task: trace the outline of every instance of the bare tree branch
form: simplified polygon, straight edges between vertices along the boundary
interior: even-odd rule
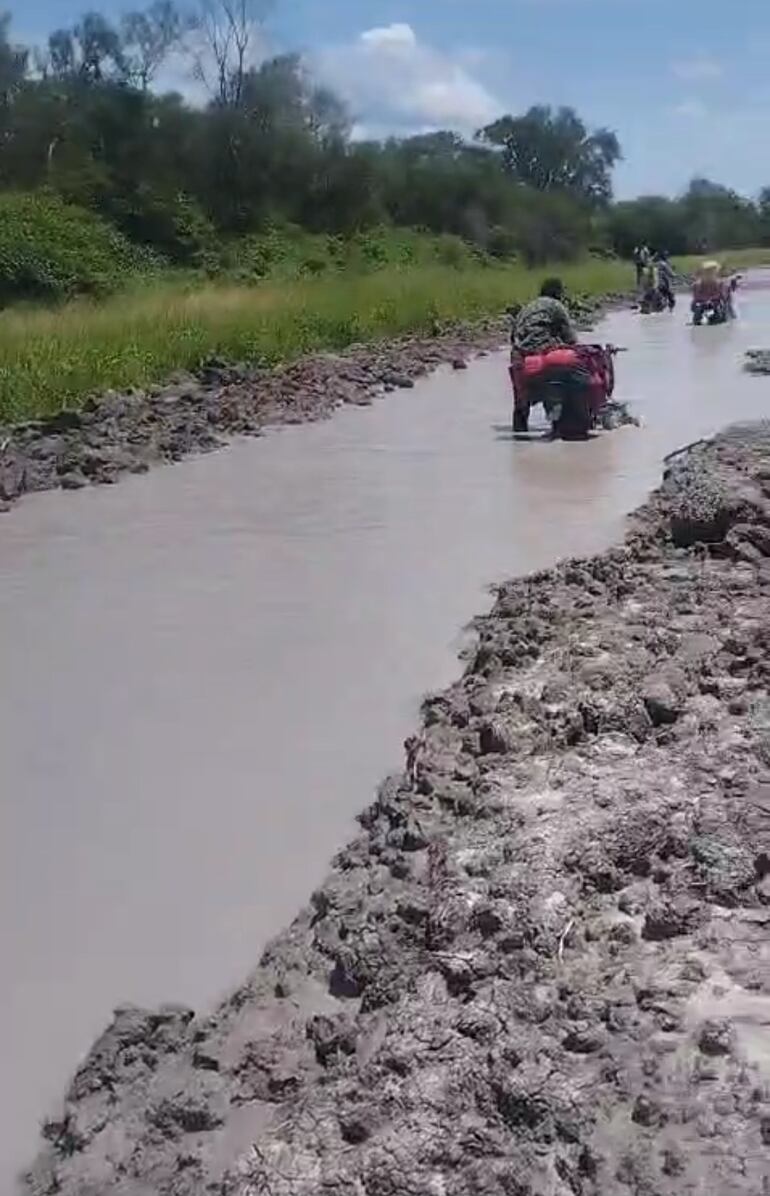
[[[222,105],[236,107],[241,103],[245,76],[258,59],[262,40],[260,36],[265,17],[270,6],[270,0],[199,0],[195,26],[202,43],[196,55],[195,73],[213,97]]]

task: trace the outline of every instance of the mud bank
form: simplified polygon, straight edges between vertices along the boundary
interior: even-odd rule
[[[671,458],[663,485],[635,519],[622,547],[502,586],[460,681],[425,704],[422,726],[406,745],[406,770],[387,780],[325,882],[290,929],[270,944],[252,977],[208,1018],[184,1008],[123,1009],[76,1072],[60,1112],[44,1126],[45,1145],[22,1187],[25,1194],[291,1196],[354,1193],[370,1196],[679,1196],[769,1193],[770,1125],[770,424],[733,430]]]
[[[509,338],[510,322],[504,317],[437,330],[434,336],[405,338],[373,345],[355,345],[341,352],[317,354],[272,371],[212,359],[195,374],[179,374],[166,385],[124,393],[110,393],[88,401],[81,410],[64,410],[47,419],[0,427],[0,512],[26,493],[54,489],[75,490],[90,484],[112,484],[128,473],[143,473],[155,465],[179,461],[190,454],[214,451],[236,436],[258,436],[268,427],[305,423],[330,417],[341,405],[370,405],[378,395],[414,386],[415,381],[443,365],[464,369],[471,358],[501,347]],[[582,327],[589,327],[607,307],[622,302],[621,296],[602,299],[576,299],[571,306]]]

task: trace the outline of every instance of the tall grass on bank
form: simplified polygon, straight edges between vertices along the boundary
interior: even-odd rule
[[[508,302],[525,300],[534,294],[544,271],[532,272],[520,266],[455,268],[438,266],[382,271],[366,276],[342,276],[254,286],[192,285],[166,279],[101,301],[80,300],[57,309],[8,310],[0,314],[0,420],[7,422],[49,414],[105,390],[144,386],[164,379],[177,369],[192,369],[209,355],[274,364],[314,351],[411,332],[428,331],[436,321],[477,318],[501,311]],[[598,294],[629,285],[628,265],[591,260],[557,269],[573,292]]]
[[[718,252],[712,251],[706,251],[699,255],[691,255],[674,259],[676,266],[681,270],[688,273],[696,271],[704,260],[711,259],[719,261],[725,270],[736,271],[752,268],[770,267],[770,247],[765,248],[726,250]]]

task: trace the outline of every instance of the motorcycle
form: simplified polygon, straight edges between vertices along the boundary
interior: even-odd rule
[[[639,305],[640,314],[644,315],[661,312],[665,310],[673,311],[676,305],[676,294],[670,285],[662,283],[656,287],[647,289],[642,296]]]
[[[693,324],[698,327],[705,321],[707,325],[714,326],[726,323],[735,316],[732,300],[740,281],[740,276],[735,276],[730,279],[728,286],[729,290],[700,300],[694,298],[691,305]]]
[[[728,301],[724,297],[720,297],[700,302],[693,300],[692,309],[692,317],[694,326],[701,326],[705,321],[707,325],[714,326],[726,323],[730,317]]]
[[[644,315],[649,314],[662,312],[668,305],[667,300],[662,289],[658,287],[647,289],[642,296],[639,307],[640,314]]]
[[[523,356],[512,350],[509,372],[513,393],[513,433],[519,434],[528,432],[531,407],[541,402],[551,426],[553,438],[584,439],[601,421],[602,412],[614,393],[615,379],[614,357],[620,351],[615,345],[581,344],[552,350],[548,354]]]

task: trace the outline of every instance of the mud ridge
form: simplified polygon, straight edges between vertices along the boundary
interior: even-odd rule
[[[315,354],[274,370],[211,359],[195,374],[178,373],[166,385],[122,393],[112,392],[88,400],[81,410],[64,410],[48,418],[0,427],[0,511],[6,511],[25,493],[54,489],[77,490],[91,484],[113,484],[126,474],[146,472],[152,466],[179,461],[190,454],[218,450],[235,436],[257,436],[270,427],[299,424],[328,418],[342,405],[368,406],[381,394],[412,387],[418,379],[445,365],[464,370],[470,359],[500,348],[509,340],[509,320],[503,317],[449,327],[436,326],[434,335],[352,346],[342,352]],[[613,296],[602,299],[577,299],[571,305],[582,327],[589,327],[608,306],[621,300]]]
[[[209,1017],[183,1007],[123,1008],[77,1070],[58,1113],[44,1124],[44,1144],[21,1189],[28,1196],[200,1196],[769,1196],[770,1181],[770,423],[733,429],[672,459],[661,487],[635,516],[622,546],[501,586],[459,681],[425,702],[420,729],[407,741],[405,771],[386,780],[324,883],[291,927],[269,945],[255,973]]]

